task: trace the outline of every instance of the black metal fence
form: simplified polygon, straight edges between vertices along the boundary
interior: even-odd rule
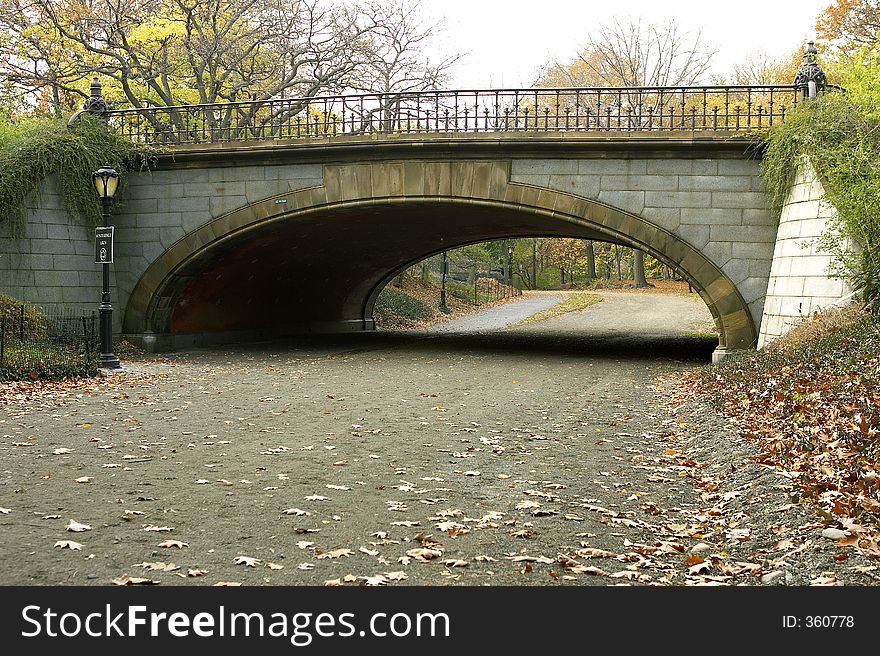
[[[62,308],[43,309],[24,305],[0,311],[0,380],[55,379],[66,377],[96,375],[98,362],[98,326],[96,313]]]
[[[465,282],[447,282],[446,286],[449,293],[460,300],[468,302],[474,305],[478,305],[522,295],[522,291],[515,286],[506,284],[494,276],[479,276],[474,281],[472,285]]]
[[[382,94],[359,94],[118,110],[106,114],[118,134],[139,143],[171,145],[326,138],[335,136],[413,133],[574,132],[699,131],[747,131],[763,129],[784,121],[787,112],[802,101],[802,88],[794,85],[730,85],[724,86],[467,90]]]

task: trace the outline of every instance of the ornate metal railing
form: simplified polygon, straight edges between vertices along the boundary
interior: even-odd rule
[[[134,141],[149,144],[168,145],[321,139],[342,135],[362,135],[499,133],[594,132],[668,132],[721,131],[743,132],[764,129],[784,121],[787,112],[803,100],[799,85],[750,86],[641,87],[633,88],[563,88],[434,91],[396,94],[358,94],[135,109],[111,110],[103,113],[118,134]]]

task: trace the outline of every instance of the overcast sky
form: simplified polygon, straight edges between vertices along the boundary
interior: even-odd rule
[[[454,70],[454,87],[471,88],[528,86],[533,82],[537,68],[544,62],[554,58],[564,61],[572,58],[586,40],[591,27],[613,19],[640,18],[645,22],[658,21],[673,16],[682,28],[692,31],[701,31],[704,42],[717,48],[714,72],[725,74],[751,53],[763,51],[774,57],[786,54],[814,36],[815,19],[833,0],[736,0],[732,1],[664,0],[479,0],[423,0],[425,8],[434,16],[445,17],[448,26],[443,42],[451,48],[471,53]]]

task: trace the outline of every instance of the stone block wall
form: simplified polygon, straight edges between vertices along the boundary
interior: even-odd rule
[[[805,161],[790,191],[780,217],[759,338],[758,348],[762,348],[785,333],[797,322],[819,310],[844,303],[850,298],[851,290],[843,280],[830,278],[827,271],[833,257],[820,249],[816,241],[826,228],[828,221],[834,214],[834,208],[824,201],[825,190],[813,167]]]
[[[322,164],[293,164],[287,165],[220,166],[192,169],[161,170],[140,172],[131,175],[128,187],[122,195],[114,212],[114,221],[117,226],[117,262],[114,266],[120,307],[124,307],[137,282],[151,263],[174,243],[188,233],[222,215],[258,201],[295,190],[320,185],[323,180]]]
[[[584,156],[564,159],[512,158],[510,181],[579,195],[633,213],[683,239],[717,265],[741,293],[756,326],[760,326],[760,347],[783,333],[791,323],[821,307],[838,303],[849,294],[844,284],[827,277],[829,258],[809,243],[822,232],[832,209],[820,202],[824,192],[810,169],[801,174],[793,188],[778,228],[768,210],[766,193],[756,160],[728,158]],[[117,227],[116,261],[110,269],[115,328],[119,329],[128,299],[146,269],[176,242],[220,216],[286,193],[323,184],[323,164],[315,163],[221,166],[132,173],[113,211],[113,222]],[[0,291],[42,305],[96,309],[100,299],[101,269],[94,262],[94,229],[67,215],[61,205],[56,178],[50,176],[26,202],[27,219],[25,235],[15,238],[7,221],[0,224]]]
[[[767,195],[759,170],[759,161],[750,159],[648,158],[596,158],[523,160],[513,160],[511,180],[585,196],[640,216],[678,236],[705,254],[736,285],[748,306],[755,326],[760,325],[776,234],[776,224],[767,207]]]
[[[100,301],[102,282],[101,266],[95,263],[94,228],[77,218],[68,215],[61,202],[57,176],[50,176],[25,201],[26,221],[23,235],[14,235],[9,221],[0,222],[0,292],[47,308],[60,307],[97,311]],[[111,297],[116,308],[117,291],[111,265]],[[114,312],[114,322],[117,328],[121,325],[121,312]]]

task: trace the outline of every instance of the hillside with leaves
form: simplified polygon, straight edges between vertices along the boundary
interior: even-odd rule
[[[760,448],[756,461],[776,467],[797,486],[791,503],[805,503],[816,510],[840,546],[850,546],[869,556],[880,557],[880,363],[880,325],[875,318],[854,308],[832,311],[808,320],[764,351],[743,353],[692,375],[685,397],[695,394],[711,400],[715,408],[727,416]]]

